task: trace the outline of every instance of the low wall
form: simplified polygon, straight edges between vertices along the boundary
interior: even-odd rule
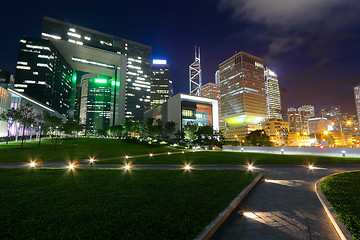
[[[360,148],[328,148],[326,147],[322,149],[318,147],[261,147],[239,146],[223,146],[222,149],[223,151],[256,152],[262,153],[287,154],[313,155],[335,156],[340,157],[346,156],[347,157],[360,157]]]

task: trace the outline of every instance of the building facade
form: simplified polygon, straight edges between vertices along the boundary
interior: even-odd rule
[[[298,108],[298,110],[300,115],[301,125],[301,130],[303,133],[306,132],[309,134],[309,130],[308,121],[309,118],[313,118],[315,115],[315,113],[314,106],[310,105],[304,105]]]
[[[51,41],[43,39],[39,39],[26,37],[22,37],[19,44],[18,55],[16,70],[16,77],[14,86],[15,90],[39,101],[56,110],[65,116],[69,116],[71,110],[72,98],[74,93],[72,90],[75,83],[72,81],[73,69],[63,57]]]
[[[281,105],[281,111],[282,119],[285,121],[289,122],[287,111],[288,108],[287,104],[287,100],[286,95],[287,89],[285,88],[280,87],[280,91]]]
[[[269,136],[271,142],[272,141],[275,145],[276,146],[285,146],[287,143],[287,137],[289,133],[289,123],[284,121],[281,119],[272,118],[267,120],[263,123],[263,126],[265,134]]]
[[[220,83],[221,117],[229,126],[228,126],[222,130],[226,139],[233,139],[234,136],[243,136],[247,129],[252,129],[257,130],[255,126],[259,124],[267,118],[267,106],[265,85],[264,78],[264,73],[263,60],[244,52],[234,53],[232,57],[219,64]]]
[[[164,122],[172,121],[176,123],[176,131],[183,129],[183,127],[189,123],[196,124],[199,126],[204,126],[211,125],[215,131],[219,131],[218,101],[214,99],[207,98],[195,96],[184,94],[179,93],[173,97],[168,99],[168,101],[157,107],[152,109],[145,112],[144,117],[144,121],[148,118],[160,119]]]
[[[154,59],[151,66],[152,66],[151,85],[151,100],[150,107],[153,108],[166,102],[169,97],[171,97],[172,88],[170,78],[169,65],[166,60],[164,60]]]
[[[278,119],[282,119],[281,108],[281,103],[280,90],[277,75],[273,71],[268,68],[266,68],[264,72],[265,82],[266,93],[267,101],[267,105],[268,119],[276,118]]]
[[[302,128],[301,120],[299,111],[297,109],[293,108],[288,108],[287,113],[288,113],[289,127],[289,131],[292,132],[301,132]]]

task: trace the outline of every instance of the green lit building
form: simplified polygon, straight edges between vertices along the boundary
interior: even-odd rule
[[[109,77],[104,75],[94,74],[84,74],[81,79],[81,90],[80,113],[80,123],[86,125],[86,131],[95,133],[97,130],[106,128],[113,125],[117,125],[115,120],[119,119],[119,113],[118,109],[119,105],[115,103],[119,102],[120,82],[115,80],[115,77]]]

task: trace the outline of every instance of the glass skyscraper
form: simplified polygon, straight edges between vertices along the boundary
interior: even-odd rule
[[[154,59],[153,62],[152,66],[151,87],[151,108],[153,108],[166,102],[169,97],[170,97],[171,91],[171,85],[169,69],[169,65],[166,60],[162,60]]]
[[[69,116],[71,109],[73,93],[72,88],[75,83],[72,79],[73,73],[73,69],[60,53],[51,41],[43,39],[39,39],[27,37],[22,37],[19,44],[18,57],[16,69],[16,75],[14,87],[16,91],[25,93],[27,95],[47,105],[56,110],[61,114]]]
[[[151,70],[151,47],[146,45],[76,25],[47,17],[43,17],[42,38],[51,40],[61,51],[64,56],[70,63],[76,71],[88,73],[105,75],[110,77],[114,76],[121,81],[121,95],[119,101],[119,123],[126,117],[133,117],[138,120],[142,121],[144,112],[150,108]],[[117,75],[114,71],[118,71]]]
[[[268,119],[276,118],[278,119],[282,119],[281,108],[281,103],[280,90],[276,73],[275,73],[268,68],[266,68],[265,72],[264,70],[265,84],[266,89],[267,105]]]

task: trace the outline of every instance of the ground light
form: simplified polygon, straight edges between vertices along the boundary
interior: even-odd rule
[[[247,166],[248,170],[252,171],[254,168],[252,164],[250,164]]]
[[[168,156],[169,155],[172,153],[168,152]]]
[[[127,159],[130,157],[127,155],[124,157]]]
[[[153,157],[153,154],[151,153],[148,155],[151,157]]]
[[[191,168],[190,164],[185,164],[184,168],[186,172],[187,171],[190,171],[191,169]]]
[[[36,167],[36,162],[35,161],[31,161],[29,165],[29,166],[33,168]]]
[[[125,170],[126,171],[130,171],[131,167],[131,165],[129,164],[125,164],[125,166],[123,167]]]
[[[71,163],[73,164],[69,164],[68,168],[69,170],[73,170],[75,168],[75,164]]]
[[[181,152],[184,153],[184,151]]]
[[[90,158],[89,160],[89,164],[93,164],[95,160],[94,158]]]
[[[309,166],[308,166],[310,170],[313,170],[314,168],[313,164],[309,164]]]

